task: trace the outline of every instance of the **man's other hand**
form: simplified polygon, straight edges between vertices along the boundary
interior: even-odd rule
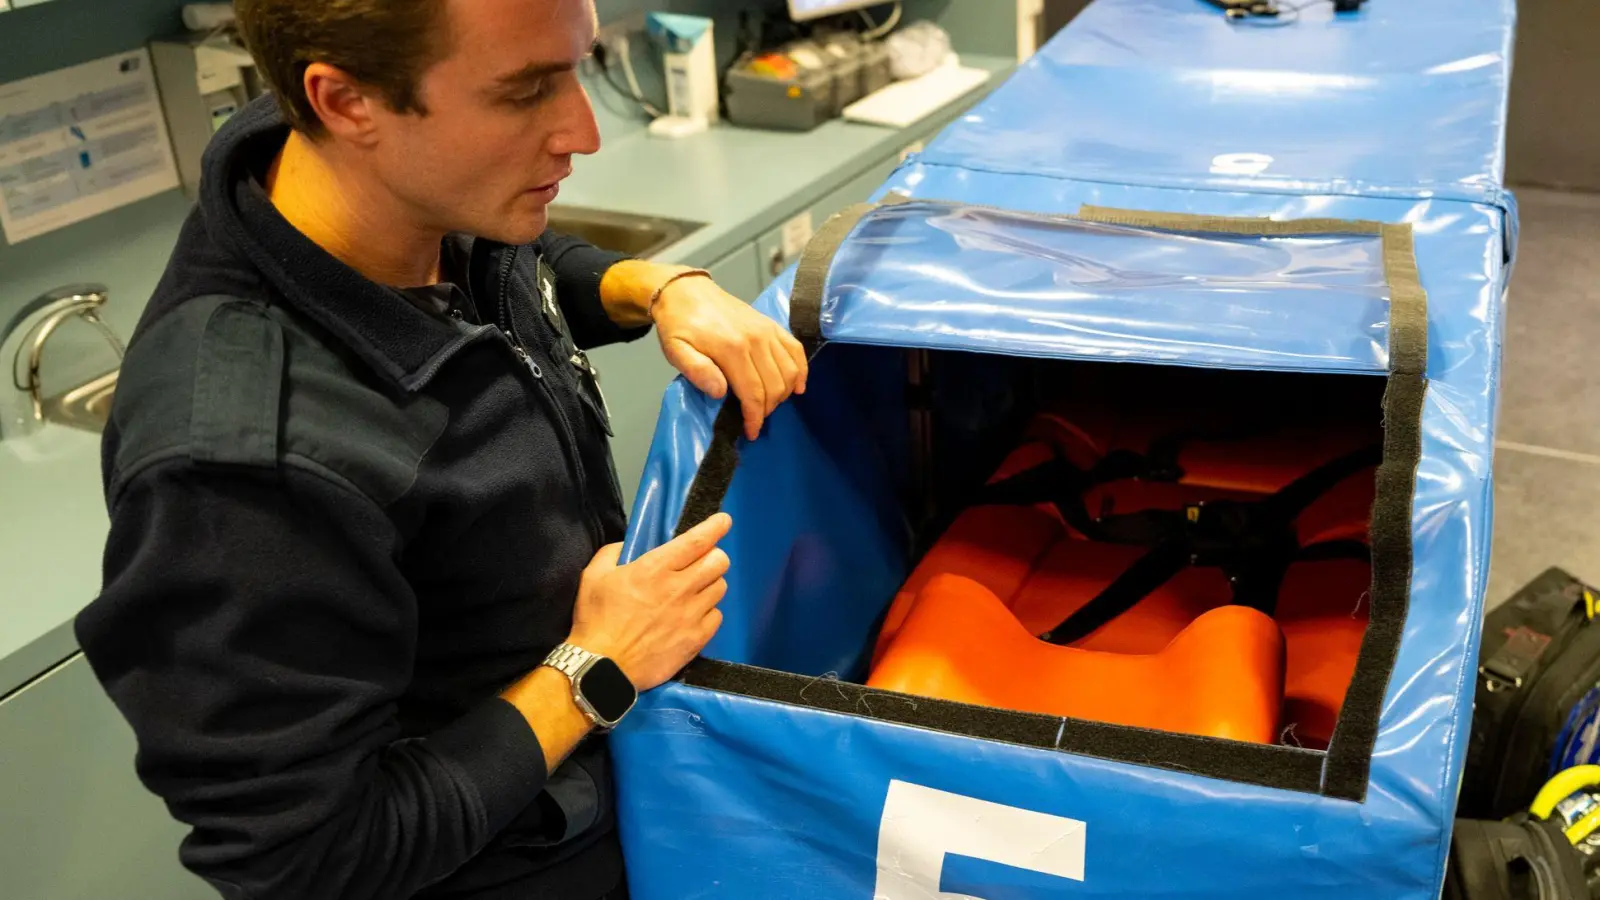
[[[767,417],[793,394],[804,394],[809,368],[803,347],[785,328],[725,291],[705,276],[694,276],[677,279],[664,289],[652,312],[666,359],[701,391],[718,400],[725,397],[730,387],[742,405],[747,438],[756,440]]]
[[[721,625],[721,613],[717,608],[727,591],[728,555],[716,546],[731,528],[732,519],[720,512],[693,529],[625,566],[618,566],[621,544],[604,547],[583,573],[569,642],[583,649],[612,658],[641,693],[673,677],[699,654]]]

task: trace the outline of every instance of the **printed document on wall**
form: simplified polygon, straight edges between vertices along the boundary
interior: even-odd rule
[[[141,49],[0,86],[0,227],[6,240],[13,244],[180,186],[148,51]]]

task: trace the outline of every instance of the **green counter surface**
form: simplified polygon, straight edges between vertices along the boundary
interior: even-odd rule
[[[806,133],[786,133],[717,126],[702,134],[679,140],[655,139],[642,131],[611,140],[598,155],[577,159],[575,173],[562,187],[559,204],[678,218],[706,224],[656,257],[660,261],[706,266],[743,247],[876,162],[896,153],[925,134],[926,125],[902,130],[834,121]],[[108,523],[101,491],[98,436],[51,425],[29,438],[0,440],[0,573],[0,698],[77,651],[71,620],[99,592],[101,556]],[[121,335],[129,336],[159,278],[189,205],[180,192],[171,192],[64,231],[12,247],[0,246],[0,320],[28,299],[58,285],[79,281],[102,282],[112,290],[105,317]],[[995,88],[1015,63],[1001,58],[968,56],[963,63],[997,73],[983,90]],[[64,357],[95,345],[93,336],[68,338],[63,331]]]

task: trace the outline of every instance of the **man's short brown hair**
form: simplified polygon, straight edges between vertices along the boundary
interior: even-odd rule
[[[304,73],[309,64],[321,62],[338,68],[378,90],[391,108],[398,112],[427,113],[417,94],[419,80],[427,68],[444,56],[449,44],[445,0],[235,0],[239,30],[291,127],[314,137],[326,130],[304,92]]]

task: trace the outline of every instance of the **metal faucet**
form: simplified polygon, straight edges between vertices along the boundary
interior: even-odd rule
[[[27,303],[0,331],[0,359],[6,359],[9,343],[20,336],[19,346],[10,358],[12,386],[17,392],[0,391],[0,437],[12,437],[33,432],[48,420],[59,419],[65,424],[91,428],[104,423],[102,415],[108,407],[110,392],[115,386],[115,371],[56,397],[44,397],[41,376],[43,351],[52,334],[73,315],[95,327],[105,338],[116,354],[119,366],[125,352],[124,344],[98,314],[109,298],[107,287],[95,283],[59,287]]]

